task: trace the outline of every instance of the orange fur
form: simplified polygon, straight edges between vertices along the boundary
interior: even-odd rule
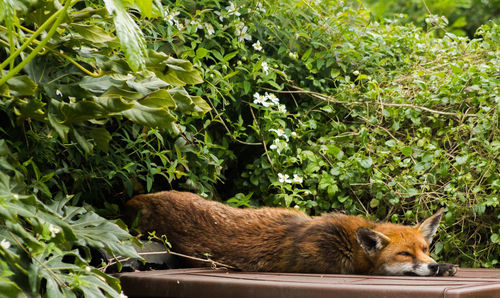
[[[435,263],[429,256],[429,241],[434,233],[441,216],[440,211],[419,226],[411,227],[388,223],[378,223],[359,217],[335,213],[327,214],[317,217],[309,217],[301,211],[281,208],[240,209],[231,207],[218,202],[206,200],[195,194],[186,192],[167,191],[152,194],[138,195],[127,202],[126,207],[133,217],[139,211],[141,215],[139,226],[142,232],[155,231],[157,235],[166,235],[168,240],[172,243],[174,251],[201,258],[208,252],[210,259],[247,271],[301,272],[359,274],[408,274],[408,272],[389,272],[390,264],[400,262],[414,265]]]

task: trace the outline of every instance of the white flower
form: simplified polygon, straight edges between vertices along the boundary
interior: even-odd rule
[[[267,75],[268,75],[269,71],[269,67],[267,62],[265,61],[264,60],[261,64],[263,72]]]
[[[176,19],[175,18],[174,22],[176,26],[179,31],[184,29],[184,27],[185,27],[183,23],[182,23]]]
[[[230,2],[229,4],[230,5],[226,7],[226,9],[228,13],[228,15],[230,15],[234,14],[236,16],[240,16],[240,14],[237,9],[234,2]]]
[[[258,51],[262,51],[263,49],[260,43],[260,41],[258,41],[252,45],[254,49]]]
[[[263,12],[265,13],[266,11],[262,4],[263,3],[257,2],[256,9],[258,11]]]
[[[177,16],[181,13],[177,11],[171,11],[173,12],[168,12],[168,14],[163,19],[171,25],[173,25],[176,20],[176,16]]]
[[[291,132],[291,136],[294,138],[297,138],[298,136],[296,132]]]
[[[55,237],[57,233],[61,232],[61,229],[58,227],[51,224],[49,224],[49,230],[51,234],[51,237]]]
[[[61,98],[63,96],[62,92],[58,89],[56,91],[56,95],[60,96]]]
[[[91,267],[90,266],[86,266],[85,269],[85,271],[90,272],[91,272]]]
[[[251,36],[247,33],[248,29],[249,28],[242,23],[241,23],[237,25],[236,24],[235,33],[235,34],[240,42],[244,42],[246,40],[251,40]]]
[[[303,178],[299,176],[296,173],[295,175],[294,173],[292,182],[294,183],[301,184],[303,182]]]
[[[269,107],[274,105],[273,103],[268,101],[265,99],[262,103],[263,106],[265,107]]]
[[[353,71],[353,75],[358,76],[360,75],[360,73],[357,69],[356,71]]]
[[[215,33],[214,26],[213,28],[212,24],[208,23],[205,23],[205,27],[207,31],[207,34],[210,35],[214,34]]]
[[[253,103],[258,104],[264,104],[265,100],[266,102],[266,97],[262,95],[261,95],[257,92],[253,95],[254,99]]]
[[[289,139],[288,136],[287,136],[282,128],[278,128],[280,129],[270,129],[268,130],[276,133],[278,137],[284,137],[288,143]]]
[[[123,292],[123,290],[118,297],[121,298],[128,298],[128,296],[126,296]]]
[[[278,173],[278,179],[280,183],[292,183],[292,180],[289,179],[289,175],[280,173]]]
[[[293,59],[297,59],[298,58],[298,54],[293,52],[290,52],[289,55],[290,58]]]
[[[286,107],[285,105],[278,105],[278,111],[284,113],[286,113],[287,112]]]
[[[196,26],[196,28],[195,32],[199,31],[197,30],[202,30],[203,28],[203,26],[197,21],[192,21],[189,23]]]
[[[276,133],[278,137],[284,136],[285,134],[283,129],[281,128],[277,129],[270,129],[268,130]]]
[[[5,250],[9,249],[11,245],[11,244],[8,240],[4,239],[0,242],[0,246]]]
[[[272,105],[277,105],[279,104],[279,100],[273,93],[269,94],[266,91],[265,95],[266,99],[268,99],[274,104]]]
[[[217,11],[214,11],[215,14],[219,16],[219,19],[222,23],[224,19],[224,15],[220,13],[222,12]]]
[[[281,152],[281,150],[279,146],[280,142],[280,140],[279,139],[275,139],[273,142],[273,143],[270,147],[271,150],[276,150],[279,155]]]

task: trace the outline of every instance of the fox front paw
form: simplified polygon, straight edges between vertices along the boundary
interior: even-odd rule
[[[438,265],[438,269],[436,272],[435,276],[453,276],[455,275],[457,271],[458,265],[446,263],[439,263]]]

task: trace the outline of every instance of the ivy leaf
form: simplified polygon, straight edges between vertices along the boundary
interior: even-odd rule
[[[408,146],[406,146],[400,149],[401,153],[407,157],[410,157],[412,154],[412,147]]]
[[[370,157],[368,157],[363,159],[359,158],[356,159],[361,166],[366,169],[370,168],[372,166],[373,162],[372,158]]]

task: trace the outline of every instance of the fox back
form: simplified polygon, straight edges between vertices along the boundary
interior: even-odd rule
[[[442,214],[442,209],[419,225],[413,227],[387,223],[376,223],[361,217],[334,213],[327,214],[317,217],[310,217],[298,210],[279,208],[240,209],[231,207],[218,202],[208,201],[193,193],[172,191],[136,196],[126,203],[127,211],[132,216],[140,212],[139,229],[143,232],[156,231],[157,235],[166,235],[174,251],[201,258],[208,254],[212,260],[246,271],[296,272],[311,273],[375,274],[396,275],[434,275],[438,269],[437,265],[429,255],[429,246],[436,231]]]

